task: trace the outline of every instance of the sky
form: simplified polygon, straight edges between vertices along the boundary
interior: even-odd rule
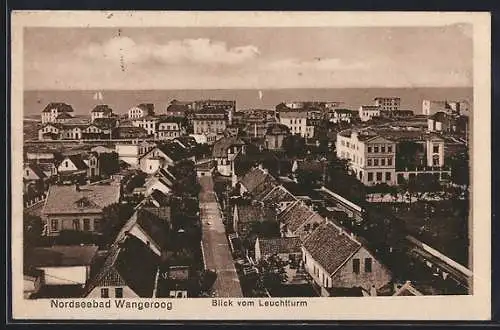
[[[245,27],[196,28],[192,27],[132,28],[26,28],[24,32],[24,84],[26,90],[165,89],[254,89],[372,87],[472,87],[472,34],[470,25],[456,24],[436,27]]]

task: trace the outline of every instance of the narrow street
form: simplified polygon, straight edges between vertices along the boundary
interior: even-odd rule
[[[202,224],[202,245],[206,269],[216,270],[217,274],[217,278],[213,288],[216,297],[241,297],[243,296],[240,284],[228,243],[222,218],[222,214],[213,189],[213,179],[209,176],[198,178],[202,189],[199,196],[200,204],[200,216]]]

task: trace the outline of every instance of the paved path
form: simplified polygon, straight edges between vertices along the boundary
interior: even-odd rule
[[[202,188],[199,196],[200,204],[200,215],[202,223],[202,242],[205,264],[207,269],[213,269],[217,271],[217,278],[213,287],[216,297],[243,297],[239,279],[236,271],[226,235],[222,219],[222,214],[216,199],[213,189],[213,179],[209,176],[205,176],[198,179]]]

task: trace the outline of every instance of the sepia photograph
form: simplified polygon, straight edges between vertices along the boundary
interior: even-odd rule
[[[18,12],[12,14],[12,291],[13,317],[44,319],[384,319],[486,319],[490,317],[490,56],[490,16],[486,13],[438,13],[120,12]]]

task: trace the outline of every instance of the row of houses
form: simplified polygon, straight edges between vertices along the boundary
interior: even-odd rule
[[[319,294],[323,296],[354,295],[377,295],[388,286],[392,278],[390,270],[358,239],[339,225],[334,219],[322,218],[311,205],[291,193],[264,169],[257,166],[241,177],[235,187],[241,196],[251,196],[251,203],[235,204],[233,211],[232,229],[242,238],[248,237],[256,223],[270,222],[279,227],[279,233],[273,237],[256,237],[254,244],[254,256],[257,263],[272,256],[280,258],[286,265],[286,271],[289,276],[287,285],[304,284],[305,278],[310,278]],[[302,271],[308,273],[307,277],[301,276]]]
[[[69,297],[117,298],[159,297],[184,298],[196,294],[190,264],[170,258],[167,264],[164,259],[172,254],[167,246],[168,240],[180,235],[184,232],[182,223],[173,224],[170,198],[173,185],[177,179],[172,173],[168,164],[153,173],[148,174],[141,190],[143,199],[135,209],[131,217],[126,220],[109,246],[102,251],[95,245],[76,242],[72,245],[44,247],[37,247],[28,251],[24,269],[25,296],[30,298]],[[50,187],[42,212],[45,236],[56,237],[66,231],[86,233],[96,236],[103,235],[106,227],[103,217],[105,207],[122,202],[122,176],[118,175],[116,179],[107,182],[82,186],[74,185],[54,185]]]

